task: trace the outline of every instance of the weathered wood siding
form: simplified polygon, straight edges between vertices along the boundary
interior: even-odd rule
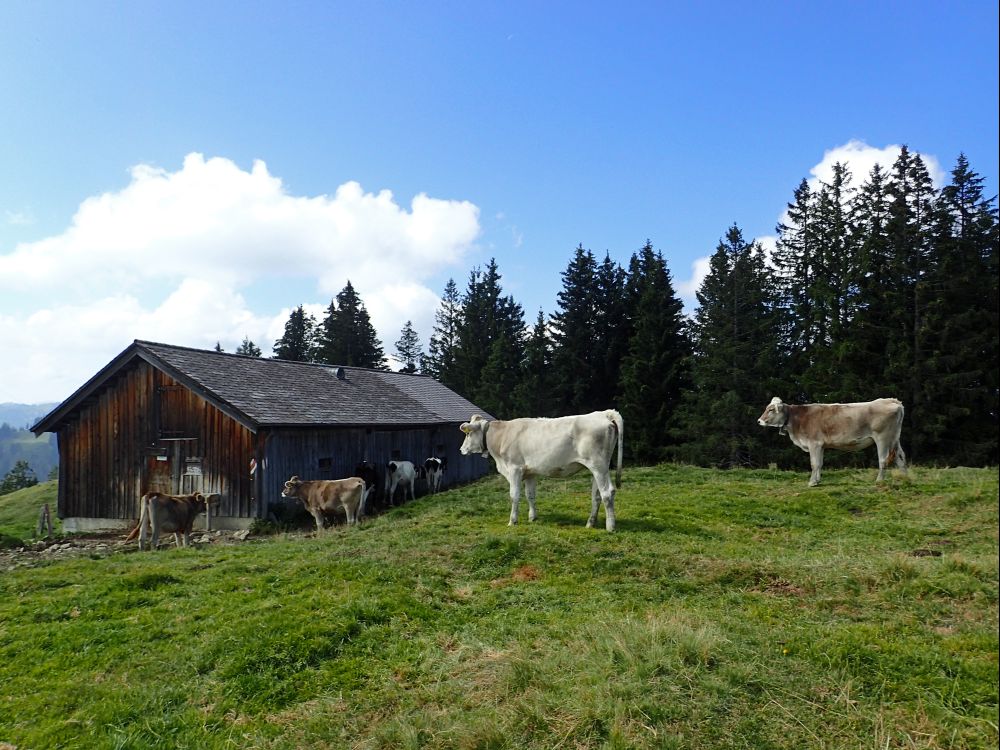
[[[280,502],[284,482],[294,475],[304,479],[336,479],[352,476],[356,465],[365,459],[376,467],[379,477],[379,498],[384,494],[385,465],[393,460],[408,460],[419,466],[429,456],[447,457],[448,468],[444,476],[444,487],[474,480],[484,475],[490,468],[490,463],[479,456],[462,456],[459,451],[464,436],[458,428],[460,423],[430,427],[384,430],[359,428],[295,429],[275,430],[268,433],[266,440],[263,487],[264,503]]]
[[[174,493],[197,491],[222,495],[218,516],[256,517],[257,511],[249,468],[256,441],[254,433],[157,369],[142,361],[135,366],[121,372],[99,393],[82,406],[58,431],[60,456],[59,517],[79,517],[129,519],[138,516],[138,498],[146,491],[157,490]]]

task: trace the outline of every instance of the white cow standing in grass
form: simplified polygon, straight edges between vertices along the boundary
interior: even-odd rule
[[[592,528],[597,520],[600,500],[604,504],[606,529],[610,532],[615,530],[615,487],[610,478],[610,465],[617,445],[617,462],[616,482],[620,485],[623,441],[623,419],[617,411],[607,410],[588,414],[555,418],[524,418],[505,421],[489,421],[477,414],[459,427],[466,436],[460,450],[463,455],[478,454],[494,458],[499,473],[509,481],[511,504],[510,525],[517,524],[520,489],[523,480],[529,507],[529,520],[534,521],[537,517],[535,501],[537,476],[567,477],[585,468],[593,474],[591,514],[585,526]]]

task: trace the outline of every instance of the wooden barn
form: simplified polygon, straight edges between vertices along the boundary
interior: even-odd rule
[[[52,431],[58,436],[59,460],[58,514],[68,532],[125,527],[138,517],[138,498],[147,491],[220,493],[221,501],[212,518],[212,528],[245,528],[256,518],[266,518],[288,478],[331,479],[351,476],[357,463],[366,459],[383,473],[389,460],[409,460],[418,464],[431,455],[448,458],[445,485],[470,481],[485,475],[490,465],[480,456],[462,456],[460,424],[482,410],[428,376],[266,359],[180,347],[137,340],[66,400],[31,428],[36,435]]]

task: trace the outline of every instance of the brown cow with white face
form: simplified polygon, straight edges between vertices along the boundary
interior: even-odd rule
[[[357,523],[358,512],[365,492],[365,481],[357,477],[335,480],[300,480],[298,476],[292,476],[284,485],[282,496],[299,499],[315,520],[318,533],[323,530],[325,517],[335,512],[338,507],[342,507],[346,513],[348,525],[353,525]]]
[[[811,472],[809,487],[819,484],[824,448],[854,452],[875,445],[878,452],[879,470],[876,481],[882,481],[888,464],[894,461],[897,468],[906,470],[905,454],[899,442],[904,414],[903,404],[895,398],[884,398],[868,402],[839,404],[810,404],[802,405],[786,404],[775,396],[757,421],[761,426],[778,428],[781,433],[788,435],[794,444],[810,454]]]
[[[157,492],[146,493],[140,500],[139,543],[140,550],[147,548],[148,535],[151,531],[152,538],[150,549],[158,548],[160,532],[174,533],[176,546],[190,546],[190,537],[195,518],[203,512],[211,516],[211,504],[219,500],[220,494],[203,495],[199,492],[183,495],[173,495]]]

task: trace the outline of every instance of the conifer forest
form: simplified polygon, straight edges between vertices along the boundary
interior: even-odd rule
[[[530,316],[505,289],[495,260],[470,271],[463,287],[451,279],[444,288],[426,353],[408,322],[395,348],[405,370],[430,374],[498,418],[566,415],[614,407],[624,415],[627,455],[639,464],[670,460],[716,467],[801,465],[805,459],[787,439],[758,426],[756,419],[775,394],[788,403],[851,402],[894,396],[906,405],[902,442],[911,461],[924,464],[980,466],[998,464],[998,218],[996,196],[984,195],[984,180],[960,154],[943,187],[936,187],[921,156],[904,147],[889,171],[878,166],[858,177],[838,163],[828,184],[802,181],[791,196],[770,252],[734,225],[722,228],[691,317],[685,316],[664,252],[648,241],[632,253],[626,267],[579,245],[571,253],[553,311]],[[358,293],[348,281],[319,322],[298,306],[292,313],[272,355],[286,359],[386,368],[386,355]],[[840,462],[874,464],[874,450],[839,458]]]

